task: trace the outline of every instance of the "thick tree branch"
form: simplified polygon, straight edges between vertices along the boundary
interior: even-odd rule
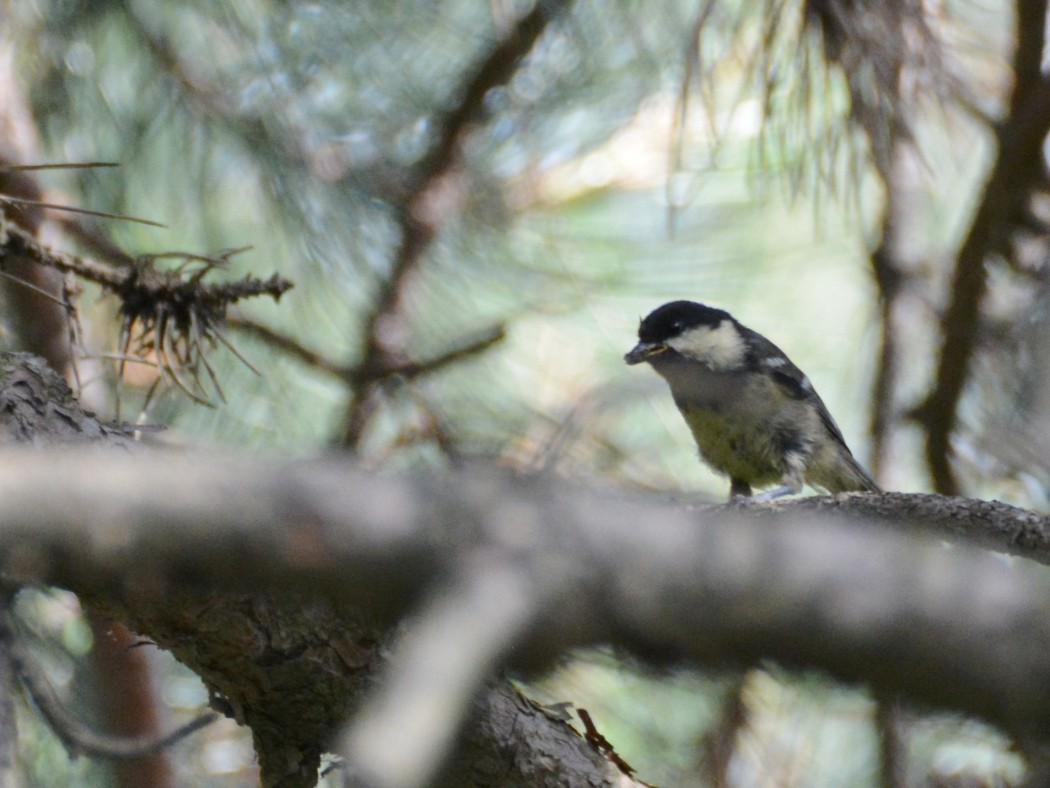
[[[492,683],[473,707],[474,721],[459,744],[459,754],[442,777],[442,788],[461,788],[465,786],[498,785],[502,788],[536,788],[541,785],[556,788],[592,788],[597,784],[610,784],[626,788],[633,785],[614,765],[595,752],[582,736],[559,716],[540,706],[517,691],[509,682],[498,681]]]
[[[855,495],[819,496],[784,500],[767,510],[755,510],[759,517],[773,516],[773,512],[837,511],[850,517],[861,517],[892,524],[912,532],[930,536],[939,536],[951,542],[961,541],[999,552],[1023,557],[1050,566],[1050,518],[999,502],[913,493],[895,493],[882,496]]]
[[[580,491],[550,478],[524,478],[480,468],[432,477],[375,477],[344,461],[275,465],[250,460],[35,454],[0,454],[0,569],[10,578],[61,585],[94,596],[118,593],[138,599],[158,595],[165,599],[182,586],[332,595],[383,620],[394,621],[431,593],[447,600],[480,598],[454,592],[480,582],[490,600],[506,595],[525,606],[500,634],[485,638],[482,656],[460,655],[468,670],[455,681],[461,689],[478,688],[494,664],[543,670],[570,647],[599,642],[619,644],[651,659],[739,665],[770,657],[790,666],[815,667],[926,703],[976,713],[1013,731],[1038,736],[1050,722],[1050,580],[1040,567],[1007,565],[981,551],[962,547],[945,552],[939,538],[921,538],[898,529],[850,525],[842,516],[881,498],[884,518],[899,504],[898,519],[918,530],[927,513],[979,523],[1001,515],[1025,523],[1018,511],[932,497],[847,495],[836,498],[839,516],[783,511],[762,514],[723,508],[692,511],[610,493]],[[475,643],[469,632],[498,632],[502,606],[470,605],[473,616],[444,615],[438,601],[418,621],[441,620],[444,626],[413,628],[394,655],[394,676],[402,687],[439,683],[452,659],[419,660],[412,655]],[[405,760],[439,744],[405,739],[398,690],[379,695],[348,741],[400,742]],[[415,779],[399,779],[378,752],[371,756],[357,745],[355,762],[378,785],[417,785]],[[410,764],[413,774],[429,774],[434,763]]]

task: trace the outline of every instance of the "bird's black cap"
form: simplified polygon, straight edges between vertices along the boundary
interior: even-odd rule
[[[690,301],[682,300],[667,303],[657,308],[640,322],[638,333],[639,341],[646,343],[662,342],[681,334],[688,329],[704,326],[714,327],[731,317],[726,311]]]

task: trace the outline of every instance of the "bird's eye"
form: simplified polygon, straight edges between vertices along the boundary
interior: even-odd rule
[[[684,329],[684,324],[682,320],[677,320],[672,323],[671,328],[674,333],[679,333]]]

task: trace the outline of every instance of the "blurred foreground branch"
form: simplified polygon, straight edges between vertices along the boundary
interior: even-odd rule
[[[550,477],[523,478],[486,468],[432,476],[373,476],[334,459],[283,466],[245,458],[173,457],[78,452],[0,454],[0,568],[8,578],[61,585],[93,598],[115,594],[132,600],[160,595],[166,600],[185,585],[241,592],[330,595],[387,623],[417,610],[395,652],[386,681],[342,742],[351,762],[376,786],[426,784],[449,737],[470,712],[469,701],[497,668],[546,669],[569,647],[612,642],[655,662],[686,660],[698,665],[747,665],[771,657],[788,666],[815,667],[935,706],[975,713],[1017,734],[1039,736],[1050,721],[1050,576],[1032,564],[1011,566],[977,549],[944,550],[937,527],[933,538],[846,519],[880,501],[879,512],[919,532],[925,520],[1008,524],[988,539],[1017,551],[1016,522],[1045,531],[1046,519],[973,501],[925,496],[838,496],[837,515],[762,511],[762,516],[724,507],[691,510],[609,492],[580,490]]]

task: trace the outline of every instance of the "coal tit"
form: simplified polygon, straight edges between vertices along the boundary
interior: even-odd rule
[[[730,499],[752,495],[752,488],[779,482],[781,486],[755,497],[764,500],[801,492],[804,483],[831,492],[881,490],[852,455],[841,432],[808,379],[776,345],[742,324],[725,311],[690,301],[674,301],[659,307],[640,322],[637,345],[623,357],[629,366],[647,361],[668,383],[675,402],[693,434],[702,458],[716,471],[731,478]]]

